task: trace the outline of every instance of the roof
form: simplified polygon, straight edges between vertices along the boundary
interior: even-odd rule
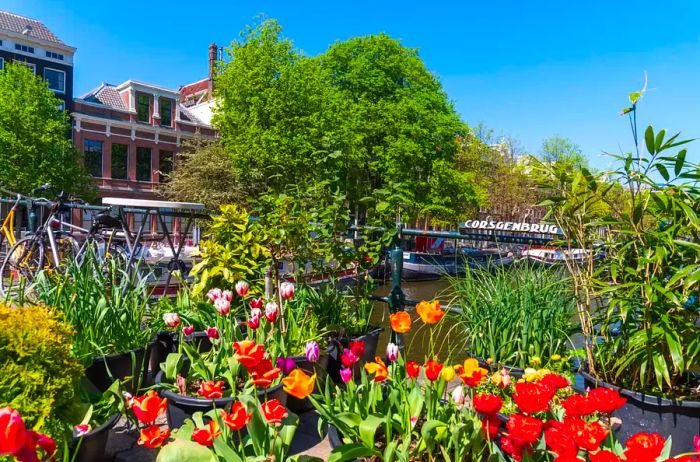
[[[91,91],[80,97],[82,99],[88,102],[99,104],[115,109],[121,110],[125,110],[127,109],[119,93],[114,85],[103,83],[101,86]]]
[[[190,98],[189,105],[195,105],[201,103],[205,99],[204,97],[208,95],[209,89],[209,79],[206,78],[199,81],[181,86],[179,90],[180,94],[180,101],[184,102]]]
[[[65,44],[57,37],[42,23],[40,21],[4,11],[0,11],[0,28],[30,37],[33,37],[48,42],[59,44]],[[24,32],[28,29],[27,33]]]

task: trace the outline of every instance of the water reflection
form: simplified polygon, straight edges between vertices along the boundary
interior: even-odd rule
[[[433,328],[433,338],[440,361],[445,361],[449,355],[449,363],[455,364],[462,361],[466,355],[463,341],[459,329],[452,320],[446,318]],[[407,358],[421,363],[432,354],[429,350],[430,340],[430,328],[422,323],[419,317],[411,308],[410,312],[414,321],[412,331],[404,335]],[[450,301],[449,284],[447,280],[437,280],[435,281],[407,282],[402,283],[402,287],[407,299],[416,300],[430,300],[439,299],[444,307]],[[372,318],[373,324],[384,326],[385,330],[380,337],[377,354],[384,357],[386,347],[390,337],[390,331],[387,305],[381,302],[375,302],[375,310]],[[391,290],[391,284],[387,283],[378,287],[374,295],[386,296]]]

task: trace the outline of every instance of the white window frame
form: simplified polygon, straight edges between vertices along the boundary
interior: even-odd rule
[[[32,70],[33,74],[36,75],[36,65],[33,63],[32,63],[25,61],[18,60],[14,60],[13,63],[16,63],[24,65],[28,67]]]
[[[48,70],[58,72],[63,74],[63,82],[64,86],[63,90],[55,89],[50,87],[48,88],[57,93],[65,94],[66,90],[66,72],[62,70],[48,67],[45,67],[43,72],[43,76],[44,80],[48,83],[48,81],[46,78],[46,71]]]

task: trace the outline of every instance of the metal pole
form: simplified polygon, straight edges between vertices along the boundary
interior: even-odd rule
[[[401,287],[401,279],[403,267],[403,252],[399,245],[400,231],[393,247],[389,252],[392,278],[392,289],[388,298],[388,302],[390,313],[394,313],[403,309],[405,302],[405,295]],[[392,331],[391,340],[403,351],[404,346],[403,335]]]

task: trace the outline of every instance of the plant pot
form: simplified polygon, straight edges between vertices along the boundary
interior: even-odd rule
[[[157,332],[154,346],[151,353],[149,370],[153,376],[160,370],[160,364],[165,361],[168,355],[169,354],[177,351],[178,332],[163,330]]]
[[[329,356],[327,370],[329,375],[336,383],[341,384],[340,370],[342,366],[341,359],[342,348],[348,347],[350,341],[356,341],[363,340],[365,343],[365,349],[363,354],[353,368],[353,377],[359,381],[360,372],[365,363],[369,361],[374,361],[376,354],[379,337],[384,328],[376,326],[370,326],[369,332],[363,336],[348,338],[349,337],[329,339],[328,356]]]
[[[602,387],[614,389],[627,399],[627,403],[612,414],[621,419],[622,423],[615,431],[618,440],[623,444],[631,436],[639,432],[658,432],[665,437],[671,436],[673,441],[672,455],[694,451],[693,444],[693,438],[700,433],[700,401],[684,401],[667,399],[622,388],[602,381],[584,371],[580,371],[586,387]]]
[[[85,372],[86,376],[99,392],[103,392],[107,390],[115,380],[122,380],[128,376],[133,376],[133,379],[125,385],[126,389],[129,393],[133,393],[138,390],[141,380],[146,378],[148,372],[150,355],[154,342],[144,347],[133,350],[127,352],[95,357],[91,365],[87,367]]]
[[[105,451],[110,431],[116,424],[120,417],[120,413],[116,413],[108,418],[106,422],[89,432],[81,438],[73,438],[72,444],[73,452],[77,447],[77,452],[71,460],[77,462],[91,462],[105,460]]]
[[[327,377],[328,354],[322,354],[317,362],[313,363],[307,360],[305,356],[293,357],[297,367],[301,369],[309,375],[316,373],[317,377],[314,389],[314,393],[320,393]],[[311,402],[308,398],[300,399],[290,395],[287,395],[286,407],[293,413],[298,414],[313,410],[314,408]]]
[[[227,397],[216,399],[206,399],[187,396],[163,389],[158,392],[169,401],[167,402],[166,415],[168,423],[170,428],[177,428],[181,427],[186,419],[190,419],[194,413],[200,411],[205,413],[212,409],[217,408],[219,409],[230,408],[231,404],[236,401],[236,397]],[[281,382],[280,383],[266,390],[262,390],[257,393],[257,397],[261,402],[265,400],[278,399],[282,405],[286,404],[287,393],[283,390]],[[163,372],[161,371],[156,375],[155,380],[157,386],[163,383]]]

